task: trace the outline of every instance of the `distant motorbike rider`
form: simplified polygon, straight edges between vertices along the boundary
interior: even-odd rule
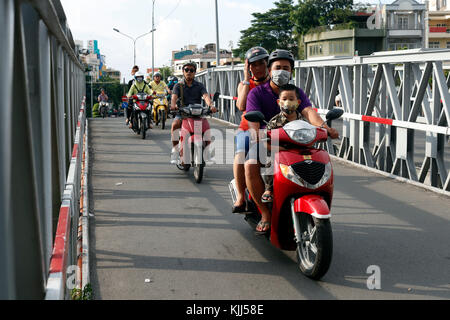
[[[138,71],[139,73],[139,68],[136,64],[132,69],[131,74],[132,79],[128,82],[128,90],[130,90],[135,80],[135,75]]]
[[[132,116],[134,115],[133,106],[134,102],[132,96],[137,94],[140,93],[145,93],[148,95],[152,95],[152,91],[148,85],[144,80],[144,74],[143,74],[139,72],[135,74],[135,80],[130,89],[127,95],[127,96],[129,100],[127,111],[127,117],[126,122],[129,126],[131,129],[132,125]]]
[[[108,98],[109,99],[103,88],[101,88],[101,93],[98,97],[98,101],[99,103],[102,102],[108,102]]]
[[[171,91],[164,81],[161,80],[161,73],[157,72],[153,75],[153,81],[150,82],[150,87],[153,91],[154,94],[157,93],[159,94],[164,92],[165,89],[170,95]]]
[[[174,87],[171,100],[171,110],[177,110],[178,106],[183,107],[192,104],[201,104],[202,97],[211,109],[212,113],[218,112],[217,111],[204,85],[200,82],[194,80],[197,68],[197,64],[194,62],[187,62],[182,66],[183,74],[183,80],[176,84]],[[182,119],[180,115],[177,115],[172,123],[171,134],[173,147],[171,153],[171,163],[176,163],[178,159],[178,152],[177,148],[179,141],[179,137],[174,134],[182,127]]]
[[[173,90],[174,86],[178,83],[178,78],[174,76],[169,76],[168,79],[168,86],[170,90]]]

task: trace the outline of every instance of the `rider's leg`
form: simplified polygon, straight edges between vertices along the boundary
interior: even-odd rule
[[[270,222],[271,215],[269,210],[265,204],[261,200],[262,195],[265,190],[265,185],[260,173],[260,164],[255,164],[250,161],[246,161],[245,166],[245,170],[246,184],[249,191],[251,195],[253,200],[260,210],[262,215],[261,222]],[[260,231],[265,231],[263,230],[257,230]]]
[[[133,99],[129,99],[128,103],[127,112],[127,116],[126,123],[128,124],[131,120],[131,118],[133,110],[132,108],[133,104]]]
[[[261,211],[262,217],[261,222],[271,222],[271,214],[267,206],[261,201],[261,197],[265,190],[265,184],[262,178],[260,170],[261,166],[261,163],[265,164],[267,160],[267,150],[264,144],[260,143],[256,143],[251,147],[247,156],[247,160],[244,165],[245,169],[246,184],[249,191],[251,195],[253,200]],[[256,230],[259,231],[265,231],[268,227],[265,228],[265,230]]]
[[[234,204],[234,208],[242,206],[245,202],[245,190],[246,186],[245,179],[245,167],[244,169],[245,157],[249,148],[249,135],[248,131],[239,130],[236,136],[235,141],[236,148],[235,152],[235,156],[233,166],[233,172],[236,185],[237,193],[237,199]]]
[[[245,171],[243,162],[245,161],[245,156],[243,152],[236,154],[235,157],[233,165],[233,172],[236,185],[237,196],[236,194],[237,199],[235,203],[234,202],[234,207],[238,207],[243,205],[245,201],[244,195],[246,186],[245,179]]]
[[[171,132],[172,141],[173,147],[176,147],[178,145],[179,141],[179,129],[181,129],[182,122],[181,119],[180,119],[176,117],[172,123]]]
[[[178,154],[179,156],[177,145],[178,147],[179,139],[179,131],[181,128],[182,124],[182,120],[177,115],[174,120],[172,124],[171,131],[171,137],[173,146],[171,152],[171,163],[175,164],[178,160]]]

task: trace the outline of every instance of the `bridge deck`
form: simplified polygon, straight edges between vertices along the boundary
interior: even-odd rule
[[[169,163],[170,133],[157,128],[151,131],[148,138],[144,141],[127,129],[121,119],[94,119],[90,121],[91,203],[91,278],[96,299],[357,299],[450,299],[450,220],[450,203],[448,198],[417,187],[402,183],[335,162],[335,192],[332,213],[334,248],[333,260],[329,271],[320,282],[311,281],[298,272],[293,252],[280,252],[264,239],[256,237],[241,215],[231,215],[227,183],[232,177],[232,165],[214,165],[206,168],[204,181],[199,186],[194,182],[192,172],[185,174]],[[369,275],[365,272],[371,264],[381,268],[381,290],[368,290],[366,285]],[[210,121],[215,128],[225,128],[222,124]]]

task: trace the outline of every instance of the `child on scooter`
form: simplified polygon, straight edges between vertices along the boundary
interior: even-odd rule
[[[300,120],[304,118],[297,109],[301,103],[299,91],[295,85],[291,84],[288,84],[281,87],[279,95],[278,104],[280,108],[280,113],[272,118],[267,125],[267,129],[270,130],[282,127],[291,121]],[[273,202],[273,171],[269,175],[267,172],[264,176],[265,184],[265,191],[260,200],[265,203]],[[268,153],[275,152],[281,150],[286,150],[282,147],[277,147],[277,150],[271,149],[271,145],[270,141],[267,141],[267,147]]]

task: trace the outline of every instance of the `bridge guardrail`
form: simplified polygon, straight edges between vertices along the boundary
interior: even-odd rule
[[[80,202],[82,186],[82,168],[83,154],[86,152],[84,138],[86,125],[85,100],[84,98],[78,119],[77,126],[72,155],[61,206],[59,214],[58,222],[50,264],[49,275],[46,288],[45,300],[63,300],[69,297],[69,290],[75,288],[77,281],[68,281],[67,274],[71,275],[76,280],[78,271],[76,267],[78,258],[77,240],[79,236],[78,229],[81,207]],[[70,288],[67,285],[68,282],[74,282],[74,287]]]
[[[395,176],[440,193],[450,194],[450,148],[448,141],[450,134],[450,72],[450,50],[444,49],[432,50],[427,49],[379,52],[369,56],[319,59],[295,62],[295,83],[304,90],[319,113],[324,114],[335,106],[335,99],[339,91],[342,97],[342,106],[345,111],[342,122],[342,138],[337,150],[329,141],[325,146],[331,154],[353,163]],[[210,93],[221,91],[218,118],[234,124],[240,123],[242,113],[236,108],[237,86],[244,76],[242,64],[233,67],[223,66],[202,71],[197,74],[197,79],[205,85]]]
[[[72,157],[77,131],[81,102],[85,94],[85,78],[84,71],[74,52],[73,43],[59,0],[5,0],[0,2],[0,37],[2,41],[0,48],[0,95],[2,99],[2,116],[0,122],[0,299],[44,299],[50,270],[54,243],[55,235],[62,205],[68,203],[64,199],[71,196],[66,189],[66,182],[76,184],[66,177],[73,175]],[[73,205],[67,210],[66,214],[74,214]],[[76,195],[78,191],[74,188],[71,192]]]

